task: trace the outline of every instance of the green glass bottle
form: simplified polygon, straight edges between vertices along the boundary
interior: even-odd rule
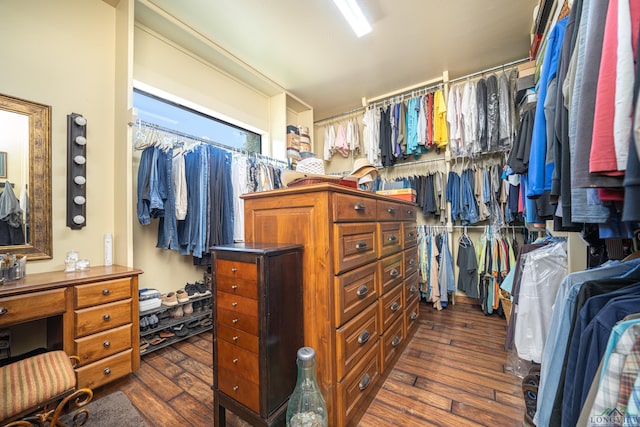
[[[287,427],[328,427],[328,416],[326,403],[321,393],[316,380],[316,367],[315,353],[314,349],[309,347],[301,347],[297,353],[297,362],[298,372],[296,385],[292,394],[289,400],[286,416],[286,423]]]

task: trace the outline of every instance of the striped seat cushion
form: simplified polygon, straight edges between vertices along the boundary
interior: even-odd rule
[[[42,403],[66,391],[73,389],[76,384],[75,374],[68,356],[64,351],[51,351],[15,362],[0,368],[0,421],[10,418]]]

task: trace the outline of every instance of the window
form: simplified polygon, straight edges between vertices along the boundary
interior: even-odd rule
[[[133,98],[133,105],[136,109],[140,120],[196,137],[206,139],[221,145],[254,153],[261,154],[261,135],[247,130],[171,101],[156,96],[138,89],[134,89]]]

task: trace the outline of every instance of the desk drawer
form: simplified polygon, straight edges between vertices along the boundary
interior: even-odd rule
[[[57,289],[55,290],[45,291],[30,293],[18,296],[7,297],[0,299],[0,327],[11,325],[64,313],[66,308],[65,299],[65,289]]]
[[[410,275],[418,270],[419,264],[418,254],[415,247],[406,250],[403,252],[404,268],[404,277],[409,277]]]
[[[402,282],[404,276],[402,271],[403,269],[403,253],[397,253],[397,254],[389,256],[381,260],[378,264],[379,271],[378,274],[378,281],[380,285],[380,295],[383,295],[398,284]]]
[[[218,365],[236,374],[241,376],[252,383],[259,384],[259,373],[258,354],[247,351],[231,344],[223,340],[217,340],[217,349]]]
[[[383,257],[402,251],[402,224],[399,222],[382,222],[378,224],[378,235],[379,241],[378,245],[379,249],[379,256]]]
[[[375,388],[374,386],[379,379],[380,375],[379,356],[379,346],[374,346],[359,362],[355,369],[348,374],[342,382],[338,382],[337,387],[338,397],[337,395],[338,425],[343,426],[347,424],[352,412],[358,408],[360,402],[364,400]]]
[[[417,227],[415,223],[409,223],[405,222],[403,225],[403,235],[404,239],[403,244],[403,248],[415,247],[417,243]]]
[[[75,308],[82,308],[130,298],[131,298],[131,278],[124,278],[113,280],[103,281],[91,284],[74,286],[75,297]]]
[[[258,288],[257,281],[232,277],[222,276],[216,276],[216,290],[225,292],[232,295],[236,295],[255,300],[258,300]]]
[[[381,356],[381,372],[383,372],[389,367],[389,363],[393,360],[397,353],[397,350],[405,338],[403,325],[404,323],[403,316],[400,316],[388,329],[381,338],[380,342]]]
[[[402,285],[399,285],[380,298],[380,303],[378,307],[380,323],[379,327],[380,333],[384,333],[395,320],[401,317],[403,312]]]
[[[247,298],[240,296],[218,291],[216,294],[217,298],[216,303],[216,307],[232,311],[236,313],[254,317],[258,317],[258,300]]]
[[[231,344],[254,353],[258,353],[259,349],[259,341],[258,337],[238,329],[227,326],[220,323],[217,326],[217,336],[219,340],[224,340]]]
[[[218,389],[223,393],[241,403],[256,413],[260,414],[259,395],[259,385],[246,380],[243,375],[238,375],[221,367],[218,367]]]
[[[420,290],[419,289],[419,273],[415,271],[412,275],[405,280],[403,290],[404,295],[403,296],[404,306],[407,307],[415,300],[419,299]]]
[[[372,262],[378,258],[376,247],[376,223],[361,223],[357,224],[352,223],[348,224],[334,224],[334,246],[335,244],[334,269],[337,274],[356,267]]]
[[[131,304],[131,299],[102,305],[94,307],[77,310],[74,311],[75,321],[75,336],[80,337],[99,332],[119,326],[132,323]]]
[[[79,368],[75,369],[77,376],[78,384],[78,388],[88,387],[95,390],[98,387],[128,374],[132,372],[132,350],[130,349],[120,353]]]
[[[334,221],[339,222],[368,221],[375,221],[376,217],[376,200],[374,199],[342,194],[334,194]]]
[[[378,289],[376,281],[377,275],[377,263],[373,262],[364,266],[337,276],[334,279],[335,288],[334,293],[337,300],[335,305],[335,323],[338,327],[351,319],[378,298]]]
[[[223,276],[229,278],[241,279],[255,282],[257,279],[257,265],[253,263],[242,262],[222,259],[216,259],[216,276],[218,277]]]
[[[75,342],[75,354],[80,357],[80,366],[82,366],[108,356],[118,353],[127,349],[131,348],[132,327],[131,323],[123,326],[74,340]]]
[[[377,301],[363,312],[336,331],[337,376],[340,381],[357,363],[372,346],[376,346],[379,334],[378,325],[378,318],[377,309],[378,303]]]
[[[255,336],[258,336],[258,321],[257,317],[240,314],[234,311],[223,309],[219,307],[216,309],[217,317],[217,322],[231,327],[236,328]]]

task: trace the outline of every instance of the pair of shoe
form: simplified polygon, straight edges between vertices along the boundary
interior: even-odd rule
[[[204,318],[200,320],[200,326],[203,327],[207,327],[212,325],[212,319],[208,317],[209,318]]]
[[[184,288],[190,298],[192,298],[209,295],[212,293],[208,286],[203,283],[205,282],[197,281],[193,283],[187,283]]]
[[[188,335],[189,333],[189,328],[183,323],[184,324],[174,325],[172,328],[172,332],[174,332],[177,337],[184,337]]]
[[[525,427],[534,426],[533,419],[537,410],[537,397],[540,378],[540,364],[535,364],[531,366],[528,374],[523,378],[522,387],[523,395],[525,404],[524,423]]]
[[[155,314],[151,314],[153,315],[146,316],[141,319],[140,320],[140,330],[143,332],[149,329],[153,329],[157,328],[159,323],[159,319],[157,315]]]

